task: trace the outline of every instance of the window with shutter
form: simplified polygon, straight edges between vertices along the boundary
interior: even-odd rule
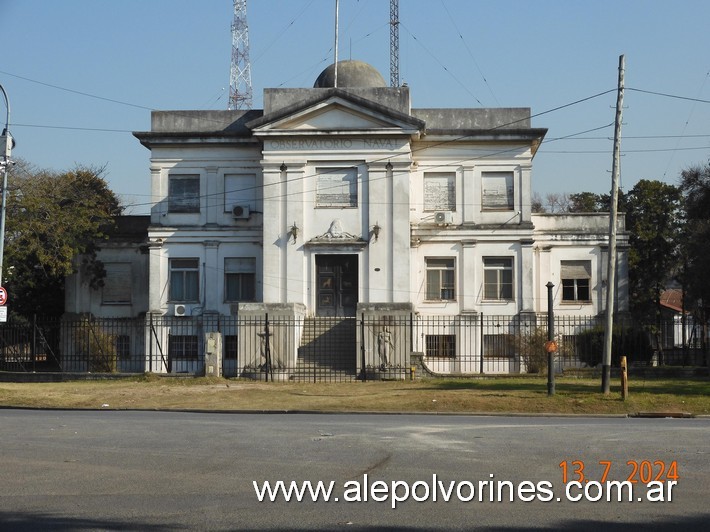
[[[104,269],[106,273],[102,290],[102,305],[122,305],[131,304],[132,300],[131,263],[104,263]]]

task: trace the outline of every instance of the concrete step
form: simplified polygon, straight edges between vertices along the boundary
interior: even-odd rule
[[[296,371],[292,380],[348,380],[355,377],[356,369],[356,321],[351,318],[328,318],[318,317],[305,319],[302,333],[301,346],[298,350],[298,358]]]

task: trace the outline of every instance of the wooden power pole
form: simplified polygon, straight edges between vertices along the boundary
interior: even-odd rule
[[[625,55],[620,55],[619,60],[618,87],[616,111],[613,153],[612,179],[609,234],[607,276],[606,311],[606,321],[603,351],[602,374],[602,391],[605,395],[610,393],[611,366],[612,344],[616,289],[616,273],[617,253],[616,249],[617,231],[620,149],[622,118],[624,87]]]

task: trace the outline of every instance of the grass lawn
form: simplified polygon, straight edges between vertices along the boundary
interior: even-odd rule
[[[619,382],[613,382],[611,394],[603,396],[599,379],[557,377],[556,382],[556,395],[547,397],[547,382],[545,377],[514,377],[478,379],[453,379],[389,382],[317,383],[265,383],[233,379],[208,378],[160,377],[151,375],[119,380],[100,380],[51,383],[0,383],[0,407],[119,409],[154,409],[242,411],[409,412],[444,413],[520,413],[587,414],[687,413],[694,415],[710,415],[710,379],[662,379],[630,380],[628,400],[621,400]]]

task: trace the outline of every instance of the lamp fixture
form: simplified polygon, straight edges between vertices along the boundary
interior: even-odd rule
[[[385,167],[387,171],[388,169],[390,172],[393,168],[393,166],[391,162],[391,161],[388,160],[388,161]]]
[[[283,172],[287,171],[288,168],[284,161],[283,161],[280,167],[280,171]]]
[[[291,239],[292,237],[295,245],[297,238],[299,231],[299,227],[297,226],[295,220],[294,222],[290,229],[288,233],[288,237],[287,241]]]
[[[372,233],[374,237],[375,241],[377,241],[378,240],[381,229],[381,227],[378,222],[376,222],[372,229]]]

